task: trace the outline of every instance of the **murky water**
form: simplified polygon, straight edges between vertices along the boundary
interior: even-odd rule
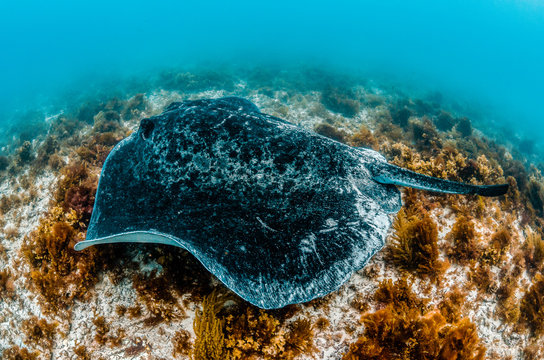
[[[325,1],[226,2],[212,1],[200,2],[96,1],[84,4],[66,1],[40,2],[36,1],[4,2],[0,3],[0,78],[0,111],[4,133],[15,122],[30,122],[22,114],[34,109],[51,113],[83,97],[91,97],[103,92],[122,91],[129,86],[145,83],[151,75],[165,68],[182,68],[196,64],[214,67],[219,71],[225,66],[255,67],[304,65],[325,67],[387,81],[410,92],[438,93],[453,102],[468,104],[482,117],[520,131],[517,135],[520,139],[544,141],[542,133],[544,81],[544,7],[541,2],[525,0],[436,2],[420,0],[407,2],[395,0],[378,1]]]

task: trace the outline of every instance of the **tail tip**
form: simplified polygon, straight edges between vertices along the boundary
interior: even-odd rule
[[[500,196],[506,194],[509,188],[509,184],[499,184],[497,185],[488,185],[479,187],[477,194],[481,196],[491,197],[496,196]]]

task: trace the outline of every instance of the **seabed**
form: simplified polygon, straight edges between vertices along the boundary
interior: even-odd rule
[[[544,239],[544,181],[539,164],[500,134],[491,132],[489,122],[469,117],[470,109],[450,104],[438,94],[419,98],[370,79],[319,69],[271,70],[247,69],[243,71],[204,69],[165,72],[124,92],[76,101],[57,114],[41,114],[43,132],[21,132],[5,144],[0,160],[0,351],[3,359],[465,359],[539,359],[544,357]],[[140,119],[158,114],[173,101],[241,95],[265,112],[350,145],[378,149],[390,162],[428,175],[477,184],[510,183],[510,192],[498,198],[436,194],[408,189],[401,190],[404,204],[387,239],[386,247],[337,291],[317,300],[276,310],[260,310],[231,293],[186,251],[174,247],[137,244],[118,244],[73,251],[74,244],[85,237],[102,163],[115,144],[137,129]]]

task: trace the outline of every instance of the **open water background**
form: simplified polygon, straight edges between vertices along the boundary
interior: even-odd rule
[[[494,126],[511,127],[512,133],[544,147],[544,2],[529,0],[466,0],[450,1],[402,0],[320,1],[102,1],[67,1],[1,0],[0,6],[0,129],[9,129],[16,125],[27,126],[29,119],[20,115],[31,109],[54,109],[102,91],[123,91],[124,85],[144,83],[147,76],[167,68],[180,68],[203,65],[220,68],[224,66],[319,66],[345,73],[355,73],[393,83],[413,92],[440,92],[445,98],[470,104]]]

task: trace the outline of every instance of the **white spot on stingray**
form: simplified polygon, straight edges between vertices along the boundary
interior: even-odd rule
[[[325,220],[325,225],[328,227],[319,231],[321,233],[326,233],[337,230],[338,226],[338,222],[335,220],[331,218],[329,218]]]
[[[308,236],[301,240],[300,244],[300,248],[302,252],[309,253],[315,253],[317,258],[322,265],[323,265],[323,263],[318,252],[317,251],[316,243],[315,242],[316,238],[315,234],[311,233]]]
[[[270,231],[276,232],[279,231],[272,228],[265,223],[260,219],[261,218],[257,216],[256,218],[262,226],[266,229]]]

